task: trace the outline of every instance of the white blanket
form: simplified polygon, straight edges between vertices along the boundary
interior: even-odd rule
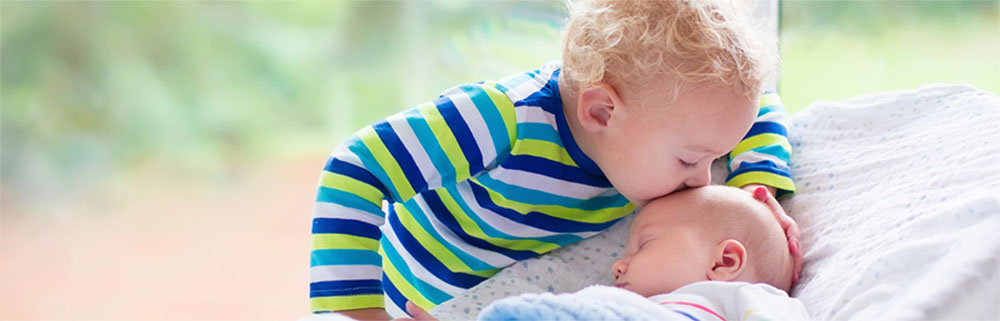
[[[789,137],[794,149],[791,169],[799,192],[781,202],[802,227],[805,262],[802,279],[791,293],[803,301],[811,317],[822,320],[923,319],[1000,319],[1000,162],[1000,100],[996,95],[960,85],[931,85],[914,90],[887,92],[840,101],[815,103],[790,119]],[[482,284],[431,311],[442,319],[473,319],[482,307],[497,299],[521,293],[572,292],[592,284],[611,284],[610,264],[622,256],[629,220],[624,220],[598,236],[536,258],[513,265]],[[725,177],[721,162],[717,162],[716,182]]]

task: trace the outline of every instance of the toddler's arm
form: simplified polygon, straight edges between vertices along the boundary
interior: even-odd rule
[[[789,161],[792,149],[788,141],[786,128],[784,124],[786,116],[779,97],[775,93],[767,92],[760,97],[760,108],[755,122],[742,141],[731,151],[728,166],[730,173],[727,179],[727,185],[739,187],[754,183],[769,186],[776,189],[776,198],[795,191],[794,183],[789,173]]]
[[[386,219],[381,204],[388,200],[391,212],[396,203],[404,202],[423,191],[453,184],[466,179],[490,166],[500,154],[509,153],[510,145],[516,137],[514,108],[502,91],[495,86],[483,84],[455,87],[433,101],[402,112],[361,130],[341,144],[331,155],[323,170],[316,198],[312,230],[310,301],[312,312],[369,309],[384,309],[382,257],[379,253],[382,226]],[[432,303],[417,298],[414,302],[429,309]]]

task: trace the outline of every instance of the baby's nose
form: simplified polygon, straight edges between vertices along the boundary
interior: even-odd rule
[[[615,262],[614,262],[612,266],[612,271],[615,282],[616,281],[626,272],[627,268],[627,263],[623,260],[619,260]]]

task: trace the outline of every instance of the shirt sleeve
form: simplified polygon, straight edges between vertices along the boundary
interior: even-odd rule
[[[414,107],[362,129],[339,145],[329,157],[321,176],[314,207],[310,269],[310,302],[312,313],[369,308],[384,308],[381,259],[379,244],[382,235],[380,227],[385,221],[383,203],[405,202],[420,192],[454,184],[470,177],[495,164],[502,155],[508,154],[516,136],[514,106],[497,84],[471,84],[452,88],[434,101]]]
[[[752,321],[785,320],[809,320],[810,318],[804,306],[800,300],[790,297],[784,292],[771,286],[764,284],[747,284],[736,289],[736,293],[731,297],[735,300],[732,312],[734,317],[738,315],[743,317],[739,320]]]
[[[766,185],[776,188],[778,197],[795,192],[795,186],[789,172],[789,161],[792,150],[787,137],[786,123],[786,116],[779,96],[772,92],[765,92],[760,99],[760,107],[756,120],[749,131],[743,139],[729,154],[728,168],[730,173],[726,180],[727,185],[739,187],[754,183]]]

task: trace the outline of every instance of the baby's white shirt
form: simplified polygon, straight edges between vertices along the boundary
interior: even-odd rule
[[[690,284],[682,287],[670,293],[651,296],[649,299],[671,311],[691,319],[704,321],[714,320],[808,320],[809,316],[801,302],[797,299],[789,297],[785,292],[767,284],[754,284],[743,282],[702,281]]]

